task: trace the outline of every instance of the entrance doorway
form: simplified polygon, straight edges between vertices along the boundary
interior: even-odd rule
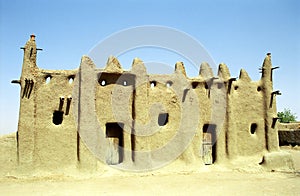
[[[216,125],[214,124],[204,124],[203,128],[203,132],[202,149],[202,158],[205,164],[206,165],[210,165],[214,163],[216,158]]]
[[[106,123],[106,137],[108,141],[108,143],[106,155],[106,163],[110,165],[115,165],[120,163],[123,162],[124,144],[123,130],[124,124],[122,123]]]

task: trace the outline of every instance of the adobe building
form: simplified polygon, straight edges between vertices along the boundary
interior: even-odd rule
[[[20,85],[20,107],[18,129],[15,135],[0,138],[10,144],[10,160],[2,160],[2,165],[13,165],[10,169],[18,172],[33,171],[60,171],[66,169],[85,171],[106,171],[109,165],[120,169],[138,171],[147,171],[172,165],[186,165],[185,169],[208,167],[212,165],[236,165],[236,160],[242,159],[244,163],[252,165],[269,170],[289,170],[294,168],[291,156],[287,153],[280,151],[278,139],[276,101],[276,97],[281,92],[273,90],[273,72],[276,67],[272,67],[271,54],[267,54],[261,68],[262,75],[260,81],[252,81],[245,70],[241,70],[238,78],[231,77],[228,67],[224,64],[219,65],[216,77],[207,63],[202,63],[197,77],[191,78],[187,76],[182,62],[176,62],[174,73],[169,75],[148,74],[142,61],[137,58],[133,60],[131,70],[123,70],[117,59],[110,56],[104,69],[97,68],[91,59],[87,56],[82,57],[79,68],[75,70],[47,70],[41,69],[36,65],[37,51],[35,36],[31,35],[24,48],[24,56],[21,75],[20,79],[11,81]],[[8,171],[5,166],[1,169]]]

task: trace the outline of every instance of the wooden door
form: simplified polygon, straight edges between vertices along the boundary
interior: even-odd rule
[[[119,151],[119,138],[115,137],[108,137],[107,140],[108,140],[108,144],[106,156],[106,160],[107,164],[112,165],[118,164],[120,163],[119,156],[120,158]]]
[[[203,156],[203,160],[206,165],[209,165],[213,163],[212,148],[212,135],[213,134],[209,133],[204,132],[203,135],[203,146],[202,144],[203,148],[202,150]]]

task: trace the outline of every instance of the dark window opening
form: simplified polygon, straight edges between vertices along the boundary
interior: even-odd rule
[[[167,124],[168,122],[169,114],[167,113],[163,113],[159,114],[158,118],[158,122],[159,126],[163,126]]]
[[[197,88],[197,87],[199,83],[197,82],[192,82],[192,87],[193,89]]]
[[[120,163],[123,162],[124,145],[123,128],[124,124],[122,123],[107,123],[106,126],[106,137],[108,141],[108,147],[106,157],[106,163],[110,165],[115,165]]]
[[[203,148],[202,154],[203,152],[202,156],[204,163],[207,165],[213,164],[216,160],[216,125],[214,124],[204,124],[203,129],[203,137],[202,150]]]
[[[237,90],[238,88],[238,86],[235,86],[234,89]]]
[[[166,87],[169,88],[173,85],[173,82],[172,81],[168,81],[166,84]]]
[[[64,112],[62,111],[54,111],[52,121],[55,125],[60,125],[61,124],[63,120],[63,116]]]
[[[258,85],[257,90],[258,92],[262,90],[263,89],[259,86]]]
[[[48,75],[45,77],[45,82],[46,84],[50,83],[51,77],[52,76]]]
[[[98,82],[101,86],[114,85],[130,86],[134,86],[135,84],[135,75],[127,73],[123,74],[113,73],[109,73],[101,72],[99,73],[98,74]]]
[[[75,76],[73,75],[68,77],[69,83],[70,84],[72,84],[74,80]]]
[[[153,88],[156,86],[157,82],[155,81],[151,81],[150,83],[150,87]]]
[[[257,128],[257,124],[256,123],[252,123],[250,127],[250,132],[251,134],[255,134]]]
[[[69,84],[72,84],[74,80],[73,78],[69,78]]]

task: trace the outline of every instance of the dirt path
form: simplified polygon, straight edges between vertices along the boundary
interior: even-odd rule
[[[234,171],[204,171],[197,173],[193,173],[149,174],[135,174],[124,176],[103,176],[95,178],[83,179],[78,179],[61,177],[38,179],[28,179],[24,180],[11,178],[0,179],[0,195],[123,195],[153,195],[157,196],[162,195],[236,195],[300,195],[300,148],[283,147],[282,149],[291,153],[294,160],[296,172],[294,173],[264,172],[249,173]]]
[[[84,180],[65,180],[27,181],[18,181],[10,179],[9,181],[0,183],[1,195],[96,195],[171,195],[197,195],[201,194],[216,195],[300,195],[300,175],[295,174],[277,173],[257,173],[253,174],[249,173],[231,172],[201,172],[203,173],[183,174],[160,175],[140,176],[106,177]]]

